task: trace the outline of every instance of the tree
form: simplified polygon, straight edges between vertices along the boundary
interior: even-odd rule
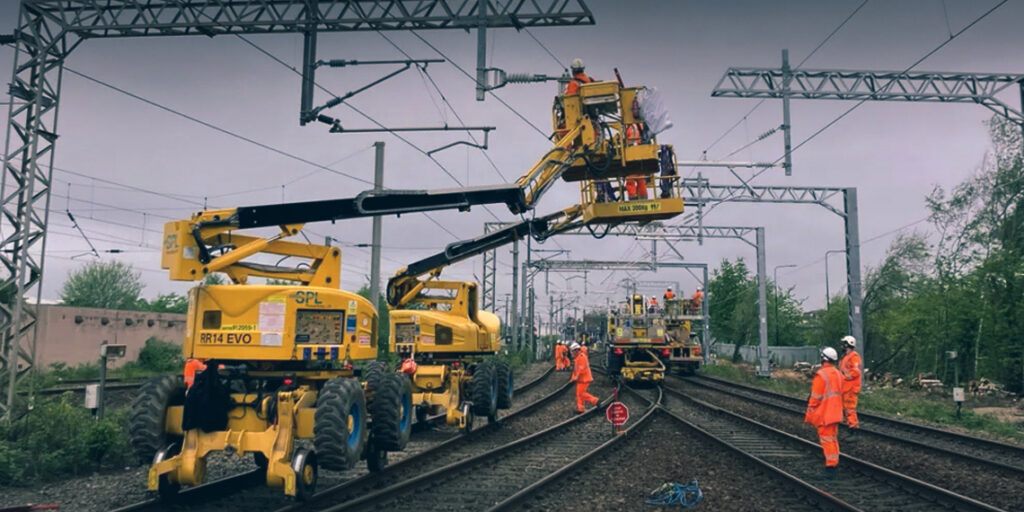
[[[161,313],[186,313],[188,306],[188,297],[172,292],[171,293],[158,295],[156,299],[154,299],[144,306],[147,311]]]
[[[140,294],[143,288],[139,273],[133,270],[131,266],[119,261],[94,261],[70,273],[61,290],[61,299],[64,304],[71,306],[91,307],[117,309],[133,309],[138,307],[140,302]]]

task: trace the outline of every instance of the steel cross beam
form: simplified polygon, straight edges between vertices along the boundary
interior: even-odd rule
[[[11,97],[4,153],[0,221],[4,236],[0,241],[0,290],[7,290],[13,299],[0,305],[0,382],[0,418],[9,419],[17,382],[35,366],[34,340],[35,312],[25,306],[25,293],[36,292],[43,275],[43,258],[50,197],[51,175],[63,63],[74,48],[86,39],[147,36],[300,33],[306,36],[304,67],[316,65],[315,38],[318,32],[492,28],[546,27],[594,24],[594,17],[583,0],[315,0],[22,0],[13,39],[15,55],[9,90]],[[303,75],[303,104],[312,99],[313,75],[311,70]]]
[[[1019,125],[1024,124],[1024,115],[1019,108],[1013,108],[995,96],[1016,85],[1024,94],[1024,74],[941,72],[915,72],[823,69],[741,68],[728,68],[711,93],[713,97],[814,99],[967,103],[979,104]]]

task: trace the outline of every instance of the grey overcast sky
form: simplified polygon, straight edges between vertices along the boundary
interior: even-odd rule
[[[167,291],[185,292],[191,283],[170,282],[159,267],[160,230],[166,220],[183,218],[204,203],[219,207],[351,196],[369,187],[364,183],[293,160],[174,115],[71,73],[64,73],[51,218],[43,296],[54,300],[68,272],[89,260],[86,242],[73,229],[64,209],[70,209],[99,250],[123,249],[113,256],[141,270],[148,298]],[[386,141],[386,186],[394,188],[443,188],[513,181],[543,155],[551,143],[497,100],[474,101],[473,82],[448,63],[430,65],[427,70],[467,125],[496,125],[487,153],[461,146],[436,155],[450,175],[412,146],[391,135],[329,134],[323,125],[297,126],[300,77],[234,36],[95,40],[84,43],[66,60],[68,68],[255,140],[368,181],[373,178],[373,141]],[[788,48],[794,64],[804,59],[861,1],[589,1],[597,26],[532,30],[562,64],[580,56],[592,76],[609,79],[617,66],[627,84],[641,84],[661,90],[675,125],[659,141],[674,144],[681,159],[694,159],[756,104],[757,100],[710,98],[712,88],[728,66],[779,66],[781,48]],[[976,171],[989,147],[984,122],[991,114],[981,106],[882,102],[865,104],[793,154],[793,176],[771,169],[756,180],[761,185],[855,186],[859,194],[863,265],[877,265],[898,229],[927,231],[924,197],[936,186],[951,187]],[[993,0],[872,0],[803,66],[809,68],[904,69],[997,3]],[[778,273],[781,286],[793,286],[808,308],[821,307],[825,292],[824,253],[843,246],[842,219],[816,206],[724,204],[706,217],[706,224],[766,227],[768,272],[776,265],[797,264]],[[1023,2],[1012,0],[914,69],[1021,73]],[[448,242],[481,234],[484,221],[513,219],[504,207],[430,214],[450,234],[420,214],[385,219],[383,272],[385,277],[403,265],[442,249]],[[409,71],[351,99],[352,105],[388,126],[459,124],[423,75]],[[504,29],[490,32],[489,65],[515,72],[559,74],[562,66],[527,34]],[[321,34],[318,58],[392,59],[404,56],[378,33]],[[650,244],[626,239],[562,237],[542,247],[569,249],[572,258],[643,259]],[[512,85],[497,92],[517,112],[544,131],[549,131],[553,84]],[[720,159],[781,122],[781,103],[771,99],[707,152],[709,159]],[[793,140],[797,144],[854,104],[840,101],[795,101],[792,108]],[[722,258],[754,258],[753,250],[737,240],[678,244],[687,261],[717,265]],[[456,30],[419,33],[464,69],[474,69],[476,35]],[[379,66],[319,70],[318,83],[341,95],[393,69]],[[308,225],[311,241],[330,235],[351,244],[370,242],[370,220]],[[251,41],[294,67],[300,64],[303,43],[298,35],[252,36]],[[369,251],[345,246],[343,256],[343,286],[352,290],[367,281]],[[592,272],[584,304],[603,305],[626,273]],[[560,182],[539,204],[541,214],[576,203],[578,186]],[[781,136],[775,135],[730,157],[761,162],[781,155]],[[437,58],[437,54],[409,32],[386,32],[396,45],[415,58]],[[408,141],[425,150],[466,138],[460,133],[406,135]],[[638,279],[680,281],[686,294],[697,284],[685,271],[635,274]],[[0,33],[11,33],[17,17],[17,1],[0,1]],[[344,105],[330,112],[348,127],[370,127],[372,123]],[[480,258],[446,269],[448,278],[480,278]],[[550,292],[582,293],[582,279],[551,276]],[[500,253],[499,295],[510,291],[511,259],[506,249]],[[830,259],[832,292],[845,285],[842,256]],[[735,183],[726,170],[705,169],[713,183]],[[0,46],[0,69],[11,69],[13,49]],[[539,312],[546,315],[548,300],[541,277],[538,288]],[[121,185],[158,191],[150,195]],[[1006,101],[1019,105],[1015,92]]]

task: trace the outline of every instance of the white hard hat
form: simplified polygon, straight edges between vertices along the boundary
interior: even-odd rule
[[[574,58],[571,62],[571,66],[570,66],[572,70],[583,70],[584,68],[584,64],[581,58]]]
[[[570,346],[570,350],[574,351],[579,350],[581,346],[579,343],[575,342],[573,342]]]
[[[856,346],[856,339],[852,336],[849,335],[844,337],[841,340],[844,346],[847,346],[851,348],[855,348]]]
[[[838,360],[838,356],[836,350],[831,347],[826,347],[821,350],[821,355],[823,359],[826,359],[834,362]]]

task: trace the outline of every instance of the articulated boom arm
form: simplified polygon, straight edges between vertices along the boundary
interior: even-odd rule
[[[437,277],[444,267],[483,253],[533,234],[547,231],[547,219],[532,219],[489,233],[470,239],[451,243],[441,252],[413,263],[399,270],[388,282],[387,293],[388,302],[393,307],[400,307],[410,302],[422,289],[425,283],[418,278],[427,274],[431,278]]]
[[[338,287],[340,272],[340,250],[329,246],[283,241],[288,237],[298,235],[305,223],[449,209],[467,210],[474,205],[505,203],[513,212],[525,209],[524,193],[517,184],[434,191],[408,190],[366,191],[353,198],[301,202],[207,210],[196,213],[189,219],[165,223],[162,267],[168,269],[172,280],[200,280],[212,272],[226,272],[235,283],[245,283],[248,277],[270,277],[301,282],[308,285]],[[283,267],[242,261],[257,254],[269,254],[308,259],[308,267]],[[270,226],[280,226],[280,232],[270,238],[238,234],[234,231]]]

